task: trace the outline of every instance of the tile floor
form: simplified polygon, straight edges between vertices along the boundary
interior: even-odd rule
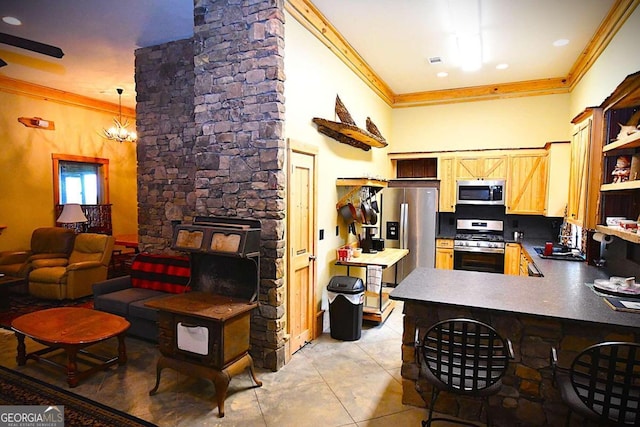
[[[127,339],[128,364],[123,367],[115,367],[84,380],[72,391],[154,423],[162,427],[167,426],[297,426],[419,426],[426,413],[425,409],[401,404],[402,395],[400,371],[401,359],[402,307],[400,303],[382,325],[364,323],[361,340],[350,342],[334,340],[326,333],[294,354],[290,362],[277,372],[257,368],[257,376],[263,383],[262,387],[254,387],[249,375],[244,373],[232,379],[225,405],[225,418],[218,418],[214,386],[207,380],[190,378],[170,369],[164,369],[158,393],[150,397],[147,392],[155,385],[155,363],[158,353],[155,345],[132,338]],[[0,364],[67,389],[65,376],[48,365],[31,361],[21,368],[15,363],[16,341],[14,334],[3,329],[0,333]],[[115,350],[115,340],[91,348],[102,346],[109,351]],[[27,338],[27,352],[40,346]]]

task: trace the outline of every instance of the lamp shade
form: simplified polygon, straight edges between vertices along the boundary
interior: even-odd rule
[[[88,220],[81,208],[80,204],[65,204],[61,213],[57,220],[58,223],[71,223],[88,222]]]

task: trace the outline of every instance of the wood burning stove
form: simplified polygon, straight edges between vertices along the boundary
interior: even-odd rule
[[[191,264],[190,292],[150,301],[146,305],[158,309],[160,358],[157,363],[157,377],[155,387],[150,391],[150,395],[155,394],[158,388],[162,369],[169,367],[189,375],[202,376],[213,381],[215,385],[220,417],[224,416],[224,400],[231,377],[249,368],[256,385],[261,386],[255,375],[253,361],[249,353],[251,311],[257,307],[260,259],[260,222],[256,220],[219,217],[196,217],[191,225],[176,225],[173,236],[172,249],[189,253]]]

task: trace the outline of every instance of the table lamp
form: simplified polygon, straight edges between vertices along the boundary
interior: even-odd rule
[[[63,224],[67,228],[72,228],[78,233],[81,231],[78,224],[88,222],[88,220],[81,208],[80,204],[69,203],[64,205],[61,213],[56,222]],[[67,226],[66,224],[73,224]]]

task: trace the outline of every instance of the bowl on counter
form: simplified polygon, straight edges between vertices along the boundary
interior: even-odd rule
[[[358,248],[353,248],[352,253],[353,257],[356,258],[360,257],[363,251],[362,248],[356,247]]]

